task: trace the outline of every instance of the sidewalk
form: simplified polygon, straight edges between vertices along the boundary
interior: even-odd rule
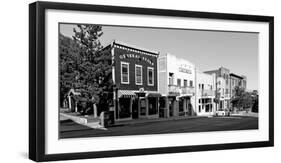
[[[94,129],[98,129],[107,130],[102,126],[100,124],[100,119],[99,117],[87,116],[83,116],[78,113],[68,112],[60,112],[60,121],[68,120],[69,119],[73,121],[78,124],[80,124]]]

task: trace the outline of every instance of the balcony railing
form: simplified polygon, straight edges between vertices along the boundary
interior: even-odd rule
[[[201,95],[204,96],[214,96],[215,95],[215,91],[213,90],[201,90]]]
[[[189,94],[191,95],[195,93],[195,91],[194,87],[180,87],[176,85],[169,85],[168,88],[168,93],[171,94],[179,94],[177,95],[184,94]]]
[[[181,87],[180,91],[181,89],[181,94],[194,94],[195,92],[195,91],[194,87]]]
[[[168,93],[171,94],[178,94],[179,96],[180,92],[180,88],[176,85],[168,85]]]

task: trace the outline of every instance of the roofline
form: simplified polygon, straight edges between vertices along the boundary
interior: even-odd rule
[[[115,40],[113,40],[112,45],[115,44],[126,46],[126,47],[131,48],[142,51],[151,53],[155,55],[159,55],[161,53],[158,51],[156,51],[140,47],[139,47],[135,45],[130,44]]]
[[[165,53],[165,55],[166,57],[171,56],[175,57],[177,60],[183,60],[189,62],[192,66],[196,67],[196,65],[192,62],[184,58],[180,57],[177,56],[170,53]],[[162,56],[163,56],[163,55],[162,54]]]
[[[209,73],[207,74],[212,73],[217,73],[218,70],[210,70],[206,71],[202,71],[205,73]]]
[[[230,76],[233,76],[241,79],[245,79],[241,76],[237,75],[233,73],[230,73]]]

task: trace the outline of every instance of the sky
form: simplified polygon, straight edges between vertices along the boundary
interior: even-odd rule
[[[116,40],[148,49],[158,51],[163,54],[168,53],[187,60],[195,64],[197,68],[201,71],[215,70],[222,66],[231,70],[229,71],[238,75],[243,75],[247,76],[247,89],[254,90],[258,90],[258,33],[233,32],[213,31],[208,31],[184,29],[147,28],[137,27],[113,26],[102,26],[103,35],[100,37],[100,41],[103,46],[110,44],[114,40]],[[60,24],[60,33],[66,36],[70,37],[74,35],[73,28],[77,27],[73,24]]]

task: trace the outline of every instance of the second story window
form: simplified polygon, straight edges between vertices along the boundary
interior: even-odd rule
[[[169,85],[174,85],[174,73],[169,73]]]
[[[121,62],[121,83],[124,84],[129,84],[129,63],[123,62]]]
[[[179,86],[180,88],[181,84],[181,79],[177,79],[177,86]]]
[[[142,85],[143,81],[142,83],[142,66],[140,65],[135,65],[135,81],[136,85]]]
[[[193,87],[193,82],[194,81],[190,80],[190,85],[188,86]]]
[[[154,68],[150,67],[147,68],[148,73],[147,74],[148,78],[147,82],[148,80],[148,85],[151,86],[155,85],[154,84]]]
[[[187,81],[188,80],[184,79],[184,87],[187,87]]]

